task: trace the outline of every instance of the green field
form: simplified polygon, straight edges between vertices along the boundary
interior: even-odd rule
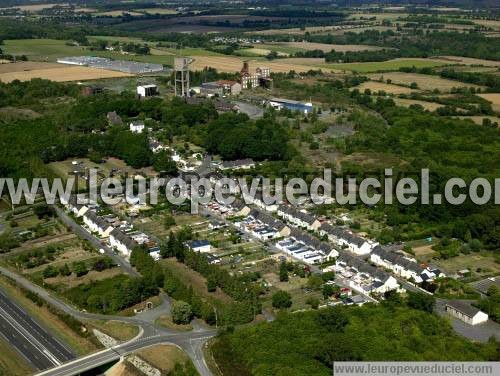
[[[178,49],[168,48],[158,47],[158,49],[171,53],[174,55],[181,56],[226,56],[222,54],[221,54],[217,52],[210,51],[200,48],[186,48]]]
[[[125,43],[134,43],[149,44],[147,45],[153,44],[157,44],[153,42],[148,42],[144,40],[141,38],[132,37],[110,36],[88,36],[87,38],[89,41],[102,40],[114,42],[115,41]]]
[[[297,52],[303,52],[307,50],[301,48],[288,46],[281,45],[267,44],[257,44],[253,47],[258,48],[267,49],[273,51],[279,52],[291,55],[295,54]]]
[[[26,55],[29,60],[42,61],[47,61],[51,62],[55,61],[60,57],[68,56],[89,55],[90,51],[86,51],[83,47],[71,46],[65,45],[66,41],[50,39],[23,39],[21,40],[5,40],[2,49],[4,53],[18,55]]]
[[[351,63],[322,64],[321,67],[335,69],[353,71],[364,73],[384,71],[396,71],[403,67],[410,67],[415,66],[416,68],[433,67],[446,65],[447,63],[435,60],[411,59],[396,59],[387,61],[379,62]]]
[[[5,40],[2,49],[6,54],[22,55],[26,55],[30,61],[56,62],[57,58],[71,56],[96,56],[110,58],[118,60],[127,60],[141,62],[169,65],[173,64],[174,55],[126,55],[109,51],[92,51],[84,47],[66,45],[67,42],[63,40],[45,39],[25,39],[21,40]],[[171,50],[176,51],[180,54],[184,50]]]

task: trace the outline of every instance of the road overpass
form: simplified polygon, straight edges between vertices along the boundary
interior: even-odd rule
[[[25,278],[5,268],[0,266],[0,274],[8,277],[25,289],[34,293],[54,307],[80,320],[112,320],[125,322],[139,327],[141,331],[139,336],[127,342],[103,351],[70,361],[61,360],[62,365],[51,364],[52,369],[42,372],[43,375],[62,375],[66,376],[78,374],[118,359],[122,356],[142,348],[165,343],[175,344],[184,350],[190,358],[201,376],[213,376],[205,361],[202,349],[203,344],[210,338],[216,335],[216,330],[199,328],[189,332],[181,332],[164,328],[156,325],[155,321],[160,315],[168,313],[170,309],[170,302],[166,295],[161,295],[163,302],[160,306],[133,317],[129,317],[95,314],[81,311],[71,306]]]
[[[37,374],[36,376],[68,376],[77,375],[84,372],[120,359],[124,356],[135,351],[148,347],[161,344],[171,344],[176,345],[185,350],[194,342],[204,343],[208,339],[215,335],[215,331],[213,331],[179,333],[171,335],[164,335],[160,334],[148,337],[137,338],[127,342],[99,352],[74,360]],[[197,355],[193,358],[189,351],[187,351],[196,366],[205,361]],[[202,371],[202,376],[208,374]]]

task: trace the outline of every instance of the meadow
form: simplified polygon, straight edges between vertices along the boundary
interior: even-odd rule
[[[76,56],[96,56],[110,58],[118,60],[125,60],[169,65],[173,65],[173,55],[138,55],[122,54],[110,51],[93,51],[87,48],[73,45],[67,45],[65,40],[45,39],[21,39],[17,40],[5,40],[2,49],[6,54],[21,55],[26,55],[30,61],[55,62],[59,57]],[[122,41],[135,41],[131,38],[126,38]],[[110,37],[109,40],[118,40],[117,37]]]

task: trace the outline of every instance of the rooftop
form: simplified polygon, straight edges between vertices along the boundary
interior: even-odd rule
[[[462,313],[467,316],[472,318],[473,317],[479,312],[481,312],[478,308],[474,307],[468,302],[463,301],[459,300],[451,300],[446,303],[446,306],[451,308]]]

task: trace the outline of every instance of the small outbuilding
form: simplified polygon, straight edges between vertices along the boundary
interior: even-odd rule
[[[488,320],[488,315],[477,308],[473,306],[467,302],[456,300],[452,300],[447,303],[445,307],[446,312],[470,325],[475,325],[483,323]]]

